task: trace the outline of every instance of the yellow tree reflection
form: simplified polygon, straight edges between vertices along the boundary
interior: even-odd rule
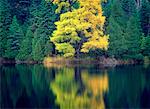
[[[90,99],[90,105],[91,103],[90,108],[93,109],[103,109],[105,108],[105,104],[104,101],[103,96],[108,90],[108,84],[109,86],[108,81],[108,76],[106,71],[103,72],[106,72],[102,75],[90,75],[87,73],[81,73],[84,75],[82,75],[86,85],[87,89],[87,93],[91,93],[92,95]]]
[[[104,75],[92,75],[87,72],[77,72],[82,74],[81,75],[80,82],[78,82],[76,77],[74,76],[77,74],[75,74],[77,70],[76,70],[72,68],[64,68],[58,71],[60,71],[61,72],[57,72],[55,79],[51,84],[50,87],[56,96],[56,102],[60,107],[62,109],[77,109],[81,108],[96,109],[104,109],[105,107],[104,101],[103,98],[103,94],[108,91],[108,77],[106,72]],[[81,82],[82,80],[82,85],[80,84]],[[83,90],[80,89],[82,88]]]

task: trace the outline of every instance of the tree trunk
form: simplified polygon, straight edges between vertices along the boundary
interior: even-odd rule
[[[78,60],[79,58],[80,51],[79,47],[76,51],[75,56]]]
[[[79,67],[75,67],[74,72],[75,70],[74,75],[74,77],[76,82],[79,86],[78,94],[81,94],[84,90],[85,89],[84,86],[82,79],[81,73],[81,69]]]

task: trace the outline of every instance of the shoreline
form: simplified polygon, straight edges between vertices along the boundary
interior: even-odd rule
[[[105,67],[113,67],[123,65],[130,65],[143,64],[143,62],[142,61],[134,60],[123,60],[119,59],[111,58],[100,57],[96,59],[94,58],[78,58],[80,59],[75,58],[71,58],[55,57],[47,57],[42,61],[41,61],[26,60],[26,61],[15,60],[0,58],[0,65],[11,64],[45,64],[43,65],[47,67],[54,66],[61,66],[59,65],[68,66],[73,66],[88,65],[97,65]]]

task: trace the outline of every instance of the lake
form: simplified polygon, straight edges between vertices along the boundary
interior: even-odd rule
[[[42,65],[0,65],[0,83],[1,85],[0,108],[28,108],[26,107],[35,108],[41,108],[60,109],[58,108],[65,109],[89,109],[120,108],[150,108],[150,66],[139,65],[121,66],[116,67],[112,68],[101,68],[95,65],[87,66],[81,65],[83,66],[67,67],[51,67],[47,68]]]

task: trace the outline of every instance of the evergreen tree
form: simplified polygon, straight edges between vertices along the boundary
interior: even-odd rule
[[[126,43],[127,49],[128,49],[126,54],[124,54],[128,57],[126,58],[137,59],[142,59],[142,55],[140,53],[141,42],[142,34],[141,30],[140,21],[138,14],[139,13],[132,15],[127,23],[127,27],[125,33]]]
[[[6,45],[7,39],[8,34],[9,26],[11,23],[11,18],[10,9],[10,5],[7,0],[4,0],[0,1],[0,57],[4,57],[5,55],[5,50],[7,49]]]
[[[55,28],[54,22],[57,20],[58,16],[59,15],[55,14],[56,6],[54,5],[50,2],[47,3],[45,0],[38,0],[39,4],[35,3],[37,2],[32,2],[31,9],[30,8],[31,12],[30,11],[31,15],[31,20],[30,20],[32,27],[33,25],[33,30],[34,30],[39,27],[41,27],[45,28],[45,33],[48,35],[50,35],[53,31]]]
[[[109,55],[117,58],[122,58],[124,54],[125,53],[127,48],[125,43],[125,39],[123,34],[123,30],[121,29],[121,25],[120,25],[114,20],[115,19],[111,17],[110,16],[109,21],[110,22],[107,28],[107,30],[109,33],[110,38],[110,42],[108,51]]]
[[[42,43],[42,38],[39,39],[41,40],[38,40],[34,46],[33,50],[32,51],[32,56],[35,61],[42,61],[44,59],[44,55],[43,50],[41,43]]]
[[[150,4],[148,0],[142,0],[142,5],[140,10],[141,24],[144,35],[146,36],[150,35]]]
[[[5,56],[8,58],[15,58],[17,55],[20,48],[20,44],[22,39],[24,35],[23,32],[18,23],[16,16],[14,16],[12,21],[12,25],[11,23],[9,30],[9,34],[7,38],[7,46],[6,44],[7,48],[5,52]]]
[[[32,0],[8,0],[8,3],[10,3],[11,14],[14,16],[15,14],[17,18],[20,25],[21,24],[22,25],[23,23],[24,25],[25,21],[26,23],[29,17],[29,8],[31,1]]]
[[[107,32],[109,35],[110,36],[109,41],[110,42],[108,50],[109,55],[117,58],[121,58],[126,51],[127,48],[126,47],[125,41],[124,30],[126,25],[125,22],[126,20],[125,19],[124,12],[122,8],[121,3],[117,0],[113,2],[112,1],[111,10],[111,14],[108,20],[108,23]]]
[[[41,45],[43,49],[42,48],[42,52],[43,54],[41,55],[46,56],[51,55],[54,51],[54,46],[49,40],[49,35],[50,37],[55,28],[55,26],[54,22],[58,19],[58,15],[56,13],[55,15],[56,6],[50,2],[47,3],[45,0],[38,0],[39,4],[37,4],[37,2],[32,1],[31,16],[32,14],[31,20],[32,30],[35,31],[35,36],[33,40],[33,47],[32,47],[34,50],[35,46],[35,42],[39,41],[37,40],[42,40],[39,38],[41,38],[44,40],[39,42]]]
[[[124,12],[124,14],[126,17],[126,19],[129,19],[132,15],[132,14],[136,13],[137,9],[136,4],[136,0],[121,0],[117,2],[120,2],[122,4],[122,8]]]
[[[143,37],[142,40],[142,46],[141,44],[142,53],[145,57],[146,56],[150,57],[150,36],[146,36],[148,37]]]
[[[22,60],[26,60],[31,59],[32,45],[33,32],[32,32],[30,28],[28,28],[26,35],[21,44],[20,51],[19,49],[19,54],[17,55],[17,59]]]
[[[40,60],[44,59],[44,51],[46,40],[45,42],[45,37],[44,36],[46,35],[42,34],[41,34],[44,30],[43,29],[39,27],[38,30],[37,28],[34,34],[34,37],[32,41],[32,56],[33,60],[39,61],[37,60],[42,61]]]

